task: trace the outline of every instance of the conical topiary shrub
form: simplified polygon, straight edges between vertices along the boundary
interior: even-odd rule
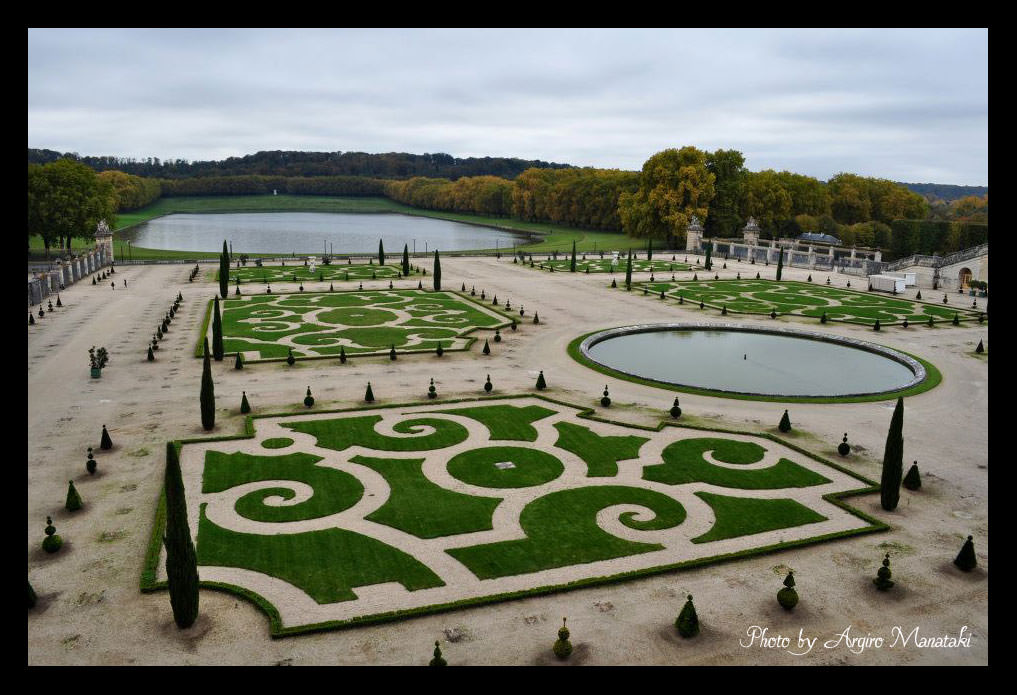
[[[770,318],[773,319],[774,319],[778,316],[777,315],[775,311],[776,310],[772,310],[770,314]]]
[[[434,384],[433,376],[430,380],[430,384],[428,388],[428,393],[427,397],[430,399],[434,399],[437,397],[436,388]]]
[[[214,385],[211,372],[208,338],[204,337],[204,348],[203,367],[200,392],[199,396],[201,419],[202,425],[205,430],[209,430],[213,429],[215,421],[215,404]]]
[[[533,321],[534,324],[538,324],[540,323],[539,316],[539,312],[535,312],[534,314]]]
[[[486,381],[484,385],[484,392],[489,393],[493,390],[493,385],[490,378],[490,376],[488,373]]]
[[[175,623],[181,630],[190,627],[196,620],[199,607],[199,580],[195,550],[190,533],[183,482],[176,446],[173,442],[168,442],[164,486],[166,518],[163,540],[166,552],[166,569],[171,605]]]
[[[246,391],[242,391],[242,399],[240,409],[241,414],[247,414],[251,412],[251,408],[248,399],[246,395]]]
[[[973,545],[973,537],[969,535],[957,557],[955,558],[954,563],[957,567],[966,572],[969,572],[977,566],[977,561]]]
[[[429,666],[436,667],[443,666],[447,666],[446,660],[442,657],[442,653],[439,646],[439,642],[435,641],[435,646],[432,659],[429,663]]]
[[[930,315],[928,319],[927,324],[930,328],[934,326],[934,320],[932,316]]]
[[[976,347],[975,352],[977,354],[983,354],[984,352],[984,347],[983,340],[980,339],[979,343]]]
[[[669,411],[672,418],[677,419],[681,416],[682,410],[679,405],[679,399],[676,397],[674,400],[673,404]]]
[[[34,317],[30,312],[29,317],[29,325],[34,325],[35,323]]]
[[[347,357],[344,348],[344,346],[340,346],[340,348],[339,359],[341,364],[345,364],[347,360]]]
[[[820,321],[823,324],[827,323],[827,316],[826,312],[823,312]]]
[[[873,326],[873,330],[875,331],[879,331],[880,329],[880,322],[877,318]]]
[[[309,385],[306,390],[306,394],[303,402],[305,406],[309,408],[312,407],[315,401],[311,393]]]
[[[442,357],[444,353],[444,351],[441,343],[439,340],[439,342],[436,349],[436,354],[438,357]]]
[[[102,426],[102,431],[100,449],[105,450],[109,450],[113,448],[113,443],[110,436],[108,431],[105,425]]]
[[[790,432],[791,428],[791,423],[789,417],[788,410],[786,409],[779,423],[778,427],[779,431],[785,433]]]
[[[93,454],[93,450],[90,446],[87,453],[86,467],[87,473],[94,475],[96,468],[97,464],[94,458]]]
[[[602,398],[601,399],[601,405],[604,407],[609,407],[611,404],[611,400],[609,396],[608,387],[606,384],[604,389]]]
[[[563,618],[563,625],[558,632],[558,637],[553,646],[553,653],[560,659],[566,659],[571,655],[573,648],[569,640],[570,636],[570,632],[565,625],[567,619]]]
[[[292,348],[288,348],[288,355],[286,359],[286,361],[289,366],[293,366],[295,363],[295,359],[292,352]]]
[[[482,352],[485,355],[490,355],[491,351],[488,340],[486,339],[485,338],[485,343]]]
[[[150,362],[155,360],[154,353],[151,344],[148,348],[147,353],[147,361],[151,361]]]
[[[544,390],[547,386],[544,376],[542,371],[540,371],[536,384],[536,388],[539,390]]]
[[[699,634],[700,628],[697,614],[693,602],[692,596],[688,594],[686,603],[676,619],[675,625],[680,635],[684,638],[690,638]]]
[[[956,312],[952,320],[952,325],[956,326],[960,326],[959,317],[957,313]]]
[[[395,360],[397,359],[397,354],[394,345],[392,343],[389,354],[390,360],[394,361]]]
[[[777,595],[778,603],[787,610],[791,610],[797,605],[799,598],[795,588],[795,581],[793,575],[793,571],[789,571],[784,581],[784,588],[779,591]]]
[[[902,475],[903,441],[903,399],[901,396],[897,402],[891,421],[885,445],[881,479],[881,505],[884,510],[891,511],[897,507],[899,500]]]
[[[917,300],[921,300],[922,298],[921,291],[919,290],[916,295],[915,299]]]
[[[56,553],[62,546],[63,542],[61,537],[55,533],[56,531],[55,527],[53,526],[51,517],[47,516],[47,525],[45,528],[46,538],[43,540],[42,545],[43,549],[48,553]]]
[[[908,328],[909,324],[908,319],[905,317],[902,323],[902,327],[904,328]]]
[[[372,388],[370,382],[368,382],[366,391],[365,396],[365,401],[369,403],[373,402],[375,399]]]
[[[914,461],[912,466],[902,481],[902,485],[906,488],[912,491],[916,491],[921,488],[921,479],[917,463],[917,461]]]
[[[69,485],[65,502],[65,509],[68,511],[73,512],[82,508],[82,501],[80,495],[74,486],[73,481],[69,481]]]
[[[235,357],[235,362],[234,366],[235,370],[242,370],[244,366],[241,354],[238,350]]]
[[[881,591],[885,591],[893,587],[895,583],[891,579],[892,573],[889,567],[889,554],[887,553],[882,561],[882,565],[877,572],[877,577],[873,581],[874,585]]]
[[[847,456],[850,452],[850,446],[847,441],[847,433],[844,433],[842,442],[838,445],[837,450],[840,456]]]

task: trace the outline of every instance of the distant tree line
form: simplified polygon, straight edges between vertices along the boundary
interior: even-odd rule
[[[117,211],[127,211],[139,209],[152,203],[162,195],[162,188],[158,180],[128,174],[121,171],[108,170],[97,174],[100,180],[108,181],[112,186]]]
[[[504,157],[458,158],[442,153],[425,154],[393,153],[268,151],[217,161],[160,160],[157,156],[141,159],[106,156],[81,156],[76,153],[60,153],[52,150],[28,148],[28,163],[44,164],[64,158],[80,161],[97,171],[116,170],[135,175],[165,179],[251,175],[292,177],[347,176],[402,179],[419,176],[456,180],[461,177],[489,175],[512,179],[529,168],[565,169],[571,165]]]
[[[353,176],[292,177],[277,176],[245,175],[175,179],[159,179],[162,193],[166,197],[185,196],[268,195],[274,192],[299,195],[344,196],[384,196],[384,180]]]

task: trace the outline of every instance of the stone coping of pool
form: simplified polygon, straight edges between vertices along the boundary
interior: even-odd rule
[[[652,382],[747,396],[800,398],[808,396],[798,394],[745,392],[716,388],[697,387],[653,378],[605,365],[592,357],[588,352],[593,345],[608,339],[631,334],[647,332],[706,330],[748,332],[814,340],[843,345],[875,353],[901,363],[910,369],[914,376],[909,382],[902,386],[884,391],[836,394],[838,398],[850,398],[902,391],[920,384],[927,376],[925,367],[914,358],[888,347],[849,337],[836,336],[780,327],[764,328],[728,323],[681,322],[677,323],[641,324],[609,329],[597,332],[585,338],[579,346],[582,356],[604,368],[625,375]]]

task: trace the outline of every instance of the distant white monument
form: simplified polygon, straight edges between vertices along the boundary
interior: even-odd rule
[[[101,249],[105,249],[106,262],[113,262],[114,258],[113,251],[113,234],[108,225],[105,219],[101,219],[97,225],[95,233],[96,245]]]

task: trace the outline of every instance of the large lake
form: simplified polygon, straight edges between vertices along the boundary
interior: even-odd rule
[[[117,235],[117,240],[129,240],[135,245],[143,248],[210,252],[221,251],[223,239],[232,243],[233,253],[323,253],[326,241],[330,246],[328,251],[338,253],[377,253],[379,240],[383,240],[386,253],[398,254],[406,243],[411,251],[455,251],[489,249],[511,249],[514,244],[522,245],[532,240],[528,235],[445,220],[396,214],[362,214],[285,212],[280,213],[173,214],[151,220]]]

